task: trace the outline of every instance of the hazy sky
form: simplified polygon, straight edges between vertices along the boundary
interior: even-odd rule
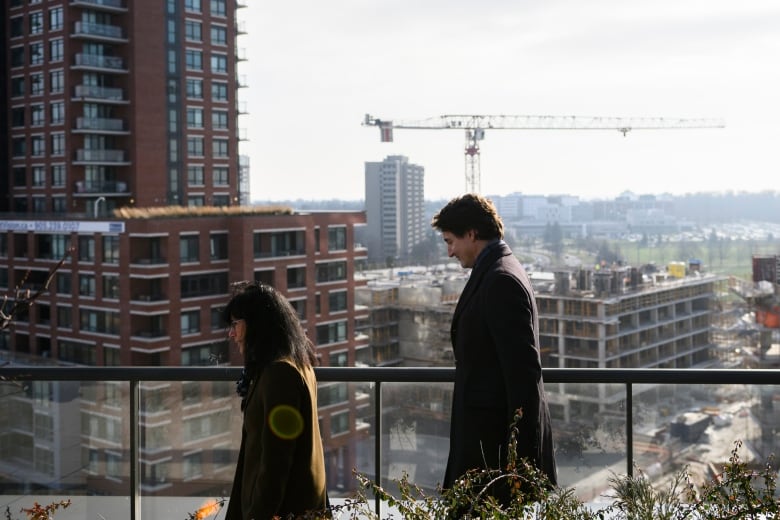
[[[383,119],[420,119],[447,114],[483,114],[696,118],[723,118],[726,129],[633,131],[626,138],[616,131],[526,130],[491,130],[481,143],[482,193],[572,194],[587,198],[613,197],[626,190],[642,193],[780,189],[780,3],[776,0],[393,0],[313,0],[253,1],[238,13],[249,33],[238,40],[249,58],[242,70],[250,86],[239,93],[251,113],[240,121],[249,136],[241,152],[250,155],[252,199],[364,199],[364,163],[400,153],[425,168],[426,199],[449,198],[464,192],[464,132],[457,130],[396,130],[394,143],[380,143],[378,128],[361,126],[365,113]]]

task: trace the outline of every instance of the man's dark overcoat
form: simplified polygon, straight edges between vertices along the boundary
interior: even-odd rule
[[[521,264],[502,240],[488,245],[485,254],[479,258],[460,297],[453,317],[451,332],[456,368],[451,422],[450,451],[443,486],[448,488],[469,469],[505,466],[510,426],[517,409],[522,409],[522,418],[519,422],[518,456],[527,458],[547,474],[553,484],[557,483],[550,418],[544,390],[539,349],[537,308],[530,280]]]

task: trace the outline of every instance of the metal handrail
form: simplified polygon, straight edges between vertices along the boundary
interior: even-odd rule
[[[588,383],[641,384],[646,383],[780,385],[780,370],[764,369],[647,369],[545,368],[543,372],[545,383]],[[240,376],[241,368],[234,366],[182,367],[144,367],[132,366],[96,367],[74,366],[36,366],[0,365],[0,378],[19,380],[75,381],[92,380],[119,381],[157,381],[162,380],[181,381],[204,380],[226,381],[237,380]],[[315,367],[318,381],[361,382],[454,382],[455,367]]]
[[[719,384],[780,385],[780,370],[760,369],[602,369],[548,368],[543,371],[545,383],[593,383],[624,384],[626,389],[626,454],[628,475],[633,475],[633,384]],[[0,380],[31,381],[125,381],[130,383],[130,424],[138,424],[140,381],[193,381],[197,380],[230,381],[240,378],[241,368],[233,366],[185,367],[148,367],[20,366],[0,365]],[[454,381],[455,367],[315,367],[318,382],[374,382],[375,411],[374,462],[376,469],[381,467],[382,426],[381,405],[382,383],[450,383]],[[138,432],[131,428],[130,443],[131,463],[129,476],[131,489],[130,506],[132,520],[136,519],[140,506],[140,452]],[[375,497],[375,510],[381,515],[380,497]],[[379,470],[375,477],[377,486],[381,484]]]

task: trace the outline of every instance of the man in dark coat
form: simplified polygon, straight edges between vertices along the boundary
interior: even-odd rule
[[[554,486],[557,481],[550,417],[544,391],[539,346],[537,308],[531,283],[523,267],[503,239],[503,224],[491,201],[475,194],[468,194],[452,200],[434,216],[432,226],[442,233],[450,257],[456,257],[464,268],[473,269],[457,304],[451,326],[451,336],[456,366],[450,437],[450,449],[443,485],[446,490],[469,469],[505,467],[510,428],[519,409],[521,417],[518,422],[517,455],[525,458],[545,473]]]

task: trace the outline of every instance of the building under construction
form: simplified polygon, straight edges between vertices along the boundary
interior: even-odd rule
[[[530,272],[539,311],[540,344],[544,367],[609,368],[702,368],[720,365],[713,339],[713,323],[719,313],[718,297],[727,278],[703,273],[699,262],[671,263],[663,271],[618,266],[553,272]],[[453,366],[450,326],[455,305],[468,277],[455,263],[435,270],[377,271],[364,274],[367,283],[356,285],[356,302],[368,307],[368,320],[363,325],[370,336],[371,364],[379,366]],[[557,455],[565,483],[582,477],[568,466],[580,465],[584,451],[595,451],[619,458],[624,449],[625,389],[623,385],[546,383],[549,405],[559,427],[556,431]],[[448,435],[451,385],[406,385],[384,391],[385,434],[414,440],[416,450],[405,450],[400,442],[390,458],[401,462],[405,471],[416,475],[417,484],[433,487],[443,471],[440,449]],[[641,412],[635,436],[667,428],[681,407],[695,404],[696,393],[670,385],[633,385],[634,404]],[[672,459],[670,449],[660,449],[646,455],[662,465]],[[433,453],[423,466],[420,453],[428,450]],[[383,468],[384,475],[391,476],[392,468]]]

